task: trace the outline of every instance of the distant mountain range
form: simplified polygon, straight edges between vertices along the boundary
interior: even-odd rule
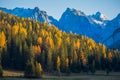
[[[54,17],[48,15],[46,12],[41,10],[37,7],[36,7],[33,9],[27,8],[29,9],[21,8],[8,9],[6,8],[0,8],[0,10],[1,10],[10,14],[12,14],[16,16],[27,18],[29,17],[30,19],[35,20],[40,22],[44,22],[49,24],[50,25],[54,25],[56,26],[63,31],[69,32],[72,31],[74,33],[80,34],[93,38],[96,42],[100,42],[105,44],[107,46],[111,48],[116,48],[120,50],[119,48],[120,46],[120,29],[119,31],[120,25],[120,14],[117,15],[114,19],[110,20],[100,12],[96,12],[96,14],[91,15],[87,15],[83,12],[79,10],[67,8],[59,20],[58,22],[55,18],[52,18]]]

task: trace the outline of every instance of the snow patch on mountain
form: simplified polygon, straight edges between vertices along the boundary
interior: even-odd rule
[[[104,27],[107,23],[107,22],[110,20],[105,17],[107,16],[103,16],[105,15],[99,12],[96,12],[96,14],[90,15],[88,16],[91,18],[94,23],[100,25],[102,27]]]
[[[105,17],[107,16],[103,16],[105,15],[99,12],[96,12],[96,14],[93,14],[92,17],[93,18],[99,21],[102,21],[109,20]]]
[[[97,24],[104,25],[104,22],[99,21],[94,19],[91,19]]]

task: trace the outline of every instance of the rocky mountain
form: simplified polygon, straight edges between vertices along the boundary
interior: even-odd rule
[[[41,10],[37,7],[36,7],[33,9],[27,8],[29,9],[21,8],[15,7],[17,8],[12,9],[0,8],[0,10],[4,11],[10,14],[12,14],[16,16],[27,18],[29,18],[33,20],[40,21],[38,22],[43,22],[47,23],[51,25],[51,24],[57,26],[58,26],[58,21],[51,16],[48,16],[46,12],[47,11],[43,11]]]
[[[87,17],[83,12],[79,11],[78,11],[74,9],[67,8],[66,10],[62,15],[59,21],[60,25],[60,29],[70,32],[69,31],[75,32],[73,33],[86,34],[84,31],[87,29],[89,29],[91,27],[90,24],[90,23]]]
[[[59,21],[60,26],[60,30],[61,29],[65,31],[69,31],[67,32],[72,31],[74,33],[82,34],[83,35],[93,38],[94,40],[99,42],[99,41],[101,37],[100,35],[103,29],[103,25],[98,24],[97,22],[100,22],[104,24],[105,20],[104,22],[104,19],[102,20],[103,15],[101,18],[100,14],[99,12],[99,16],[97,12],[96,15],[89,16],[84,13],[84,12],[74,9],[67,8],[66,10],[62,15]]]

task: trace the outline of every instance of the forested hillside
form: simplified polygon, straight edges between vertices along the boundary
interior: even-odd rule
[[[68,73],[75,72],[75,73],[83,71],[83,72],[87,72],[89,71],[93,73],[97,70],[104,70],[108,72],[113,70],[114,71],[120,71],[120,51],[116,50],[107,49],[103,44],[97,43],[93,40],[90,38],[81,35],[70,33],[63,32],[56,27],[54,26],[50,26],[45,23],[41,23],[33,20],[31,20],[28,18],[23,18],[17,17],[7,13],[0,11],[0,62],[1,60],[0,65],[1,65],[0,70],[2,76],[2,68],[5,69],[25,70],[25,76],[28,77],[41,77],[42,72],[53,72],[57,71],[59,75],[61,72]]]

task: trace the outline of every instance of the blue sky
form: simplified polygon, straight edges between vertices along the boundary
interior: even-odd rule
[[[49,15],[53,16],[54,18],[59,19],[62,14],[66,9],[67,7],[71,8],[75,8],[75,9],[83,11],[84,13],[88,15],[89,14],[93,14],[97,12],[98,11],[99,11],[109,18],[110,19],[111,19],[117,16],[118,13],[120,13],[120,0],[0,0],[0,7],[4,7],[7,8],[12,9],[16,7],[32,8],[36,7],[36,6],[40,8],[42,10],[46,11],[48,14]]]

